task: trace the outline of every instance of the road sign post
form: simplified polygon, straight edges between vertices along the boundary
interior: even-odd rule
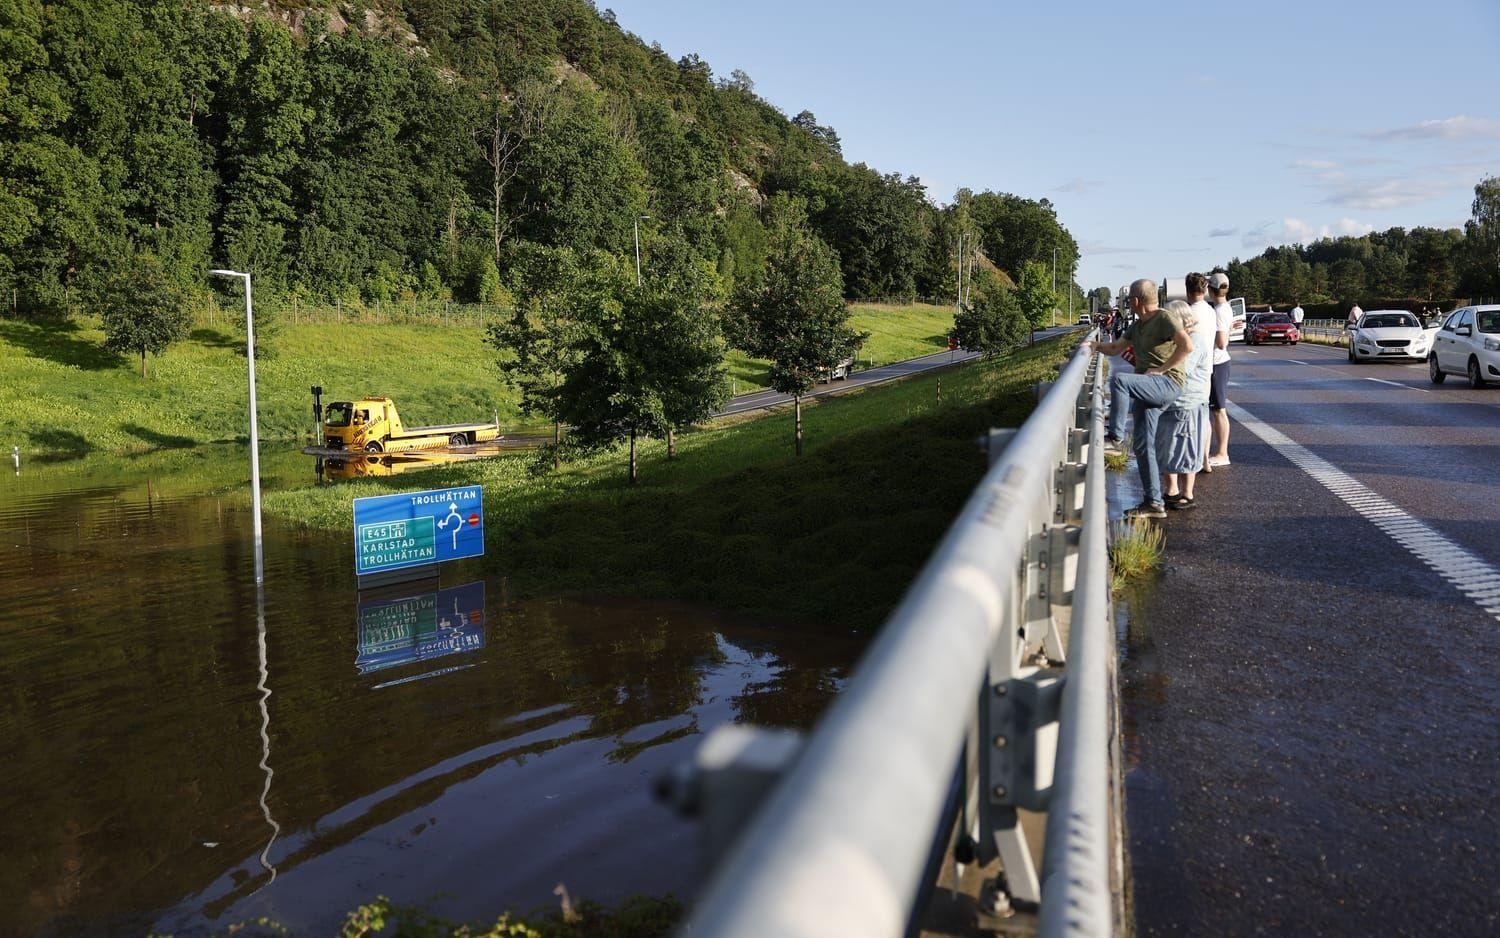
[[[438,563],[483,555],[484,541],[482,490],[480,485],[353,499],[356,573],[361,587],[435,576]]]

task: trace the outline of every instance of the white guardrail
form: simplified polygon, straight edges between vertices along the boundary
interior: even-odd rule
[[[939,867],[948,862],[1002,866],[984,904],[986,913],[1035,912],[1041,935],[1103,936],[1122,932],[1116,661],[1109,591],[1108,524],[1102,446],[1105,417],[1098,355],[1080,352],[1071,358],[1021,429],[990,432],[990,469],[825,716],[804,741],[797,733],[730,725],[711,731],[692,760],[662,782],[665,796],[700,816],[714,874],[681,930],[691,936],[898,936],[915,932]],[[1022,811],[1047,813],[1039,872],[1019,821]]]

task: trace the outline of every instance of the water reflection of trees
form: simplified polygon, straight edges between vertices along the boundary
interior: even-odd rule
[[[48,527],[31,518],[31,546],[0,562],[25,614],[11,608],[0,635],[0,746],[10,755],[0,770],[1,895],[13,898],[11,924],[24,932],[75,921],[112,931],[140,930],[151,912],[207,889],[231,864],[257,856],[268,835],[258,801],[263,783],[253,580],[240,514],[216,498],[183,498],[141,485],[40,502]],[[268,600],[271,762],[277,770],[268,803],[284,832],[273,857],[283,871],[437,795],[497,762],[523,760],[583,739],[611,739],[607,759],[621,762],[698,732],[694,711],[704,703],[703,675],[725,664],[714,623],[692,609],[637,603],[505,603],[493,587],[486,647],[464,658],[474,668],[379,691],[372,687],[406,668],[359,676],[354,591],[348,586],[347,542],[273,533]],[[783,723],[822,704],[827,684],[776,675],[748,691],[736,712]],[[264,871],[253,861],[230,872],[223,900],[254,889]],[[772,716],[779,692],[810,698],[784,707],[785,719]],[[375,797],[346,819],[347,806]]]

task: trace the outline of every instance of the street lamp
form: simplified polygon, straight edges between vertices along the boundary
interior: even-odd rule
[[[258,449],[258,430],[251,278],[251,274],[224,269],[213,269],[208,271],[211,275],[228,278],[243,278],[245,293],[245,303],[250,423],[253,520],[255,563],[255,579],[257,587],[263,586],[264,579],[263,542],[261,511],[261,491]]]
[[[639,220],[649,220],[651,216],[647,215],[638,215],[633,220],[634,237],[635,247],[635,262],[637,277],[637,286],[640,287],[642,283],[640,255]]]

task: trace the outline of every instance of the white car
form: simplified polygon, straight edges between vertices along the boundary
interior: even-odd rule
[[[1448,374],[1466,374],[1471,388],[1481,388],[1491,381],[1500,382],[1500,304],[1459,308],[1450,314],[1436,333],[1431,353],[1428,358],[1431,382],[1441,384]]]
[[[1434,330],[1426,329],[1415,315],[1405,310],[1375,310],[1365,312],[1354,326],[1345,326],[1348,331],[1348,359],[1353,363],[1387,359],[1426,359],[1431,349]]]
[[[1231,307],[1232,323],[1229,338],[1229,342],[1244,342],[1247,317],[1246,302],[1244,298],[1233,298],[1228,301]]]

